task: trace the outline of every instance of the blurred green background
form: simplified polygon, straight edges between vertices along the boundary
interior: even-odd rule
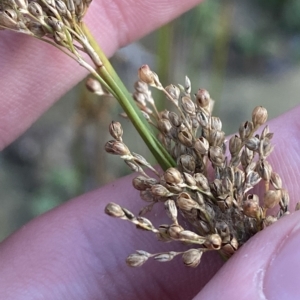
[[[271,119],[293,107],[299,102],[300,86],[300,0],[257,0],[253,1],[239,0],[208,0],[161,29],[117,52],[111,61],[131,92],[140,65],[147,63],[158,73],[163,84],[175,83],[183,83],[185,74],[191,78],[193,92],[200,88],[207,88],[216,103],[215,114],[221,117],[225,131],[229,134],[237,130],[239,123],[250,118],[251,110],[257,105],[263,105],[268,109]],[[125,128],[125,141],[133,151],[149,157],[149,153],[127,120],[122,120],[118,115],[121,111],[114,100],[102,98],[98,99],[85,90],[84,83],[80,83],[59,101],[46,113],[24,134],[0,154],[1,205],[0,216],[0,240],[36,216],[78,195],[101,186],[115,178],[128,174],[129,170],[119,158],[110,156],[103,151],[104,142],[108,140],[107,127],[111,120],[121,120]],[[157,99],[162,100],[161,95],[155,93]]]

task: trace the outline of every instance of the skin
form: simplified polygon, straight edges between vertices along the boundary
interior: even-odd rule
[[[178,260],[164,264],[152,262],[136,269],[128,268],[124,262],[125,257],[136,249],[143,249],[150,252],[156,252],[181,249],[179,245],[158,243],[152,234],[135,230],[131,224],[110,218],[103,213],[105,205],[111,201],[116,202],[136,213],[141,205],[138,194],[131,186],[131,177],[125,177],[103,188],[81,196],[33,220],[0,244],[0,283],[1,299],[174,299],[252,299],[299,299],[298,278],[300,259],[297,253],[300,245],[299,212],[284,218],[248,241],[225,265],[216,253],[205,254],[198,269],[185,268]],[[0,147],[4,148],[23,132],[57,99],[85,75],[85,71],[55,49],[27,37],[1,31],[0,64],[1,75],[0,122]],[[109,57],[116,49],[142,36],[172,19],[195,5],[198,1],[163,0],[139,1],[122,0],[108,1],[95,0],[86,18],[87,23],[98,39]],[[299,186],[298,179],[300,168],[299,144],[300,106],[270,122],[271,131],[275,133],[274,142],[276,148],[270,159],[273,169],[281,175],[285,188],[289,189],[292,211],[299,198]],[[155,225],[168,222],[165,216],[159,213],[151,218]]]

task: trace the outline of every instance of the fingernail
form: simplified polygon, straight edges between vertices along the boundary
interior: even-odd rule
[[[300,299],[300,252],[299,254],[300,246],[300,228],[298,225],[296,229],[295,227],[290,234],[288,234],[272,257],[266,270],[265,278],[264,283],[264,292],[267,300],[278,300],[287,299],[291,300],[296,299]]]

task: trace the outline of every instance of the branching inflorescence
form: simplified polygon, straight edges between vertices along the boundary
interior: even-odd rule
[[[184,86],[170,85],[164,88],[161,84],[157,75],[145,65],[139,69],[139,80],[135,85],[134,99],[150,124],[157,128],[160,141],[176,162],[178,166],[170,168],[163,172],[158,172],[150,166],[155,175],[153,177],[144,172],[142,167],[150,168],[145,159],[130,151],[122,140],[122,129],[119,122],[111,122],[110,133],[114,139],[106,144],[106,151],[120,156],[133,171],[141,173],[133,179],[133,187],[140,192],[140,197],[148,203],[137,216],[116,203],[109,203],[105,210],[108,215],[132,222],[139,228],[155,233],[158,239],[165,242],[174,241],[194,245],[194,248],[181,252],[173,251],[153,254],[138,250],[126,259],[129,266],[140,266],[151,257],[158,261],[168,261],[181,254],[184,264],[191,267],[197,267],[203,253],[217,249],[226,260],[253,235],[288,214],[289,195],[283,187],[280,176],[274,171],[267,159],[273,148],[271,141],[273,136],[267,124],[259,135],[256,130],[267,122],[267,109],[259,106],[253,110],[252,119],[241,124],[237,133],[226,142],[221,120],[212,115],[213,101],[206,90],[199,89],[193,97],[191,91],[190,80],[186,77]],[[171,221],[156,228],[144,216],[156,204],[163,205]],[[177,112],[165,110],[158,112],[149,89],[149,85],[162,91],[175,108]],[[264,186],[264,193],[262,197],[250,192],[261,181]],[[187,229],[182,227],[177,219],[178,212],[191,226]],[[278,207],[275,215],[266,215],[269,210]]]

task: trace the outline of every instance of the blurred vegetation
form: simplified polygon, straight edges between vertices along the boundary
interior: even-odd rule
[[[124,80],[127,86],[131,87],[136,79],[136,70],[141,64],[146,63],[159,74],[163,84],[183,83],[186,73],[190,77],[194,92],[200,87],[207,88],[216,102],[216,114],[221,117],[226,131],[230,133],[236,130],[239,123],[249,115],[253,107],[260,104],[266,106],[272,118],[292,107],[298,102],[300,71],[298,63],[300,58],[300,2],[296,0],[267,0],[263,1],[229,0],[208,0],[178,19],[130,46],[120,51],[111,59],[117,71]],[[108,139],[107,127],[111,120],[122,120],[118,115],[121,111],[114,101],[108,98],[97,98],[87,92],[82,82],[61,99],[24,134],[0,154],[1,199],[0,224],[0,240],[34,217],[78,195],[102,185],[129,172],[121,161],[104,153],[103,146]],[[148,153],[129,122],[123,119],[125,130],[125,139],[133,151],[148,157]],[[153,94],[161,100],[161,95]]]

